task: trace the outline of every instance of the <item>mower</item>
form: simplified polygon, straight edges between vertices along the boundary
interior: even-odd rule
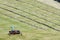
[[[21,34],[22,36],[22,33],[18,30],[14,30],[14,29],[13,25],[11,28],[11,32],[10,30],[8,34],[11,35]]]

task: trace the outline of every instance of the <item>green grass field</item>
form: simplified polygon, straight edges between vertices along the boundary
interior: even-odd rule
[[[50,6],[37,1],[38,0],[16,0],[18,1],[14,0],[0,0],[0,40],[60,40],[60,29],[59,31],[60,27],[60,9],[57,9]],[[13,35],[9,36],[8,33],[10,29],[11,31],[10,26],[14,25],[15,27],[15,29],[20,30],[22,32],[23,36],[19,35]]]

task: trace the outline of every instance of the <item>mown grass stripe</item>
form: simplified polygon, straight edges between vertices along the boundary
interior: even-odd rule
[[[27,12],[23,10],[19,9],[15,7],[4,4],[3,5],[16,9],[17,10],[19,10],[25,12],[28,14],[29,14],[36,17],[40,19],[42,19],[49,22],[54,24],[60,26],[60,25],[52,22],[44,18],[38,17],[40,16],[35,15],[32,13]],[[44,16],[43,14],[42,16]]]
[[[37,22],[35,23],[41,24],[47,26],[47,27],[57,31],[60,31],[60,30],[57,29],[46,24],[39,22],[27,17],[20,14],[18,14],[10,10],[0,7],[0,8],[8,11],[21,16],[31,20]]]
[[[29,25],[33,27],[36,27],[37,29],[41,29],[46,30],[40,27],[40,28],[38,26],[34,25],[31,24],[19,19],[13,17],[6,14],[1,13],[3,14],[1,15],[4,15],[10,18],[14,19],[18,21]]]
[[[44,6],[42,6],[43,3],[37,1],[34,1],[34,0],[33,1],[24,1],[24,0],[23,1],[22,0],[17,2],[26,3],[26,4],[32,5],[32,6],[37,7],[38,9],[44,10],[44,11],[47,11],[47,12],[54,13],[57,15],[60,16],[59,14],[55,13],[58,10],[58,13],[60,12],[58,9],[57,10],[55,9],[56,11],[53,11],[51,10],[51,11],[49,9],[50,6],[48,7],[46,6],[46,4]],[[36,4],[39,4],[39,5],[34,5],[36,3]],[[47,9],[44,9],[44,8],[47,8]],[[40,4],[42,5],[40,6]],[[33,2],[31,3],[31,2]],[[33,3],[33,4],[32,4]],[[45,6],[46,6],[46,7]],[[53,9],[54,10],[54,9]]]
[[[60,26],[60,24],[54,22],[56,24]],[[55,18],[52,19],[57,20]],[[60,20],[58,20],[59,22]],[[44,15],[46,17],[47,15],[46,16]],[[54,14],[53,14],[54,15]],[[51,17],[51,16],[50,16]],[[53,21],[52,22],[53,22]]]

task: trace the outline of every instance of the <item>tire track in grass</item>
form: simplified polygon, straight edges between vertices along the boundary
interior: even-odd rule
[[[48,25],[40,22],[34,20],[30,18],[17,13],[16,13],[13,11],[0,7],[0,8],[10,12],[18,15],[31,20],[39,24],[42,24],[43,25],[56,31],[60,31],[60,30]]]
[[[16,9],[17,10],[18,10],[22,11],[28,14],[32,15],[36,17],[44,20],[50,22],[48,23],[53,23],[54,24],[60,26],[60,25],[52,22],[44,18],[42,18],[38,16],[25,11],[12,6],[11,6],[4,4],[3,5]],[[43,16],[43,15],[42,14],[42,16]]]
[[[18,0],[18,2],[25,3],[29,5],[32,5],[32,6],[36,7],[39,9],[52,13],[52,14],[55,13],[56,15],[60,16],[60,15],[54,12],[52,12],[46,9],[41,9],[42,6],[37,6],[32,4],[31,2],[33,2],[33,3],[36,2],[36,0],[34,2],[32,1],[31,2],[30,1],[25,2],[21,0]],[[37,3],[39,3],[39,4],[43,4],[38,1],[37,1]],[[47,5],[47,4],[44,4]],[[30,3],[29,2],[30,2]]]
[[[39,29],[45,30],[45,29],[37,27],[39,26],[33,25],[31,24],[21,20],[16,18],[3,13],[1,14],[4,15],[10,18],[14,19],[18,21],[26,24],[36,28]]]

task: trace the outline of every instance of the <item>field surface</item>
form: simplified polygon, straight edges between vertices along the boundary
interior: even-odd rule
[[[60,9],[57,9],[51,6],[44,4],[44,3],[37,0],[0,0],[0,40],[60,40]],[[17,30],[20,30],[21,31],[23,35],[22,36],[20,35],[13,35],[9,36],[8,33],[10,29],[11,31],[10,26],[15,26],[16,31]]]

